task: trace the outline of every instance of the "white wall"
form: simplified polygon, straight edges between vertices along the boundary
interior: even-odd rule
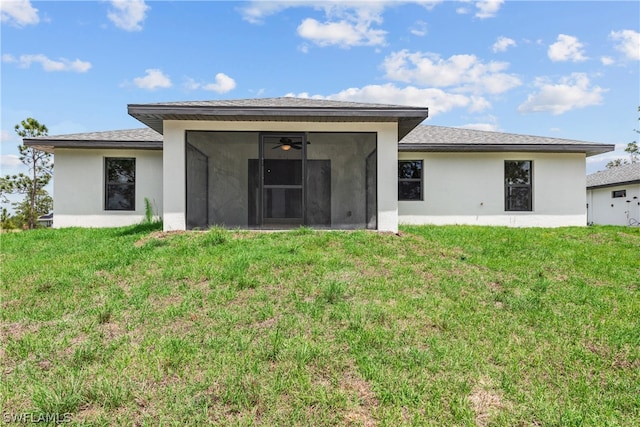
[[[588,214],[588,222],[591,223],[605,225],[626,225],[635,224],[640,221],[640,184],[634,184],[630,185],[626,185],[593,189],[587,190]],[[612,193],[619,190],[626,190],[626,197],[620,198],[613,198]]]
[[[424,160],[424,201],[402,201],[398,203],[400,224],[461,224],[496,225],[520,227],[539,226],[545,227],[586,225],[586,199],[584,190],[586,186],[585,155],[578,153],[421,153],[400,152],[399,160]],[[504,160],[533,160],[533,212],[505,212],[504,207]]]
[[[184,230],[186,227],[185,143],[186,130],[289,132],[377,132],[378,174],[378,230],[397,232],[398,224],[397,179],[397,124],[380,122],[368,123],[326,122],[261,122],[221,121],[164,121],[164,152],[163,161],[164,169],[163,182],[165,194],[164,203],[164,230]]]
[[[54,193],[54,220],[53,227],[108,227],[129,225],[141,222],[144,218],[145,208],[144,198],[150,199],[157,213],[162,215],[163,198],[162,193],[162,151],[158,150],[76,149],[64,149],[58,148],[55,152]],[[135,211],[108,211],[104,209],[105,191],[104,157],[132,157],[136,159],[136,182]]]

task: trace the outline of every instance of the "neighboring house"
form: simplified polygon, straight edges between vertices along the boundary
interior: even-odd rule
[[[165,230],[185,230],[219,225],[231,228],[281,229],[302,226],[337,229],[373,229],[396,232],[399,224],[475,224],[521,226],[552,226],[585,225],[585,157],[614,150],[614,145],[560,139],[420,125],[428,116],[428,108],[292,98],[129,104],[128,113],[149,127],[145,129],[52,136],[24,140],[24,144],[55,153],[54,205],[56,214],[53,227],[82,226],[116,226],[140,222],[144,217],[145,198],[150,200],[163,220]]]
[[[51,227],[53,224],[53,211],[49,213],[44,215],[39,216],[37,219],[37,223],[42,226],[45,227]]]
[[[587,176],[587,220],[589,224],[628,225],[640,225],[640,163],[631,163],[594,173]]]

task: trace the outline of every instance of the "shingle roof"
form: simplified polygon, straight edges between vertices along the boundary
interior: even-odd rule
[[[508,133],[484,131],[470,129],[436,126],[422,125],[417,127],[399,142],[399,151],[465,151],[469,152],[480,151],[531,151],[554,152],[584,152],[588,156],[615,150],[615,146],[611,144],[605,144],[566,139]]]
[[[530,151],[563,152],[584,152],[591,155],[613,150],[615,146],[608,144],[599,144],[573,140],[514,134],[473,130],[468,129],[423,125],[417,127],[399,142],[399,151],[430,151],[434,152],[459,151]],[[150,128],[135,129],[71,134],[25,139],[23,143],[48,151],[53,151],[53,147],[66,148],[137,148],[162,149],[163,136]]]
[[[272,121],[343,122],[398,122],[398,139],[402,138],[416,126],[428,117],[428,108],[385,104],[347,102],[322,99],[284,97],[280,98],[265,98],[205,101],[191,101],[139,104],[128,104],[129,114],[162,134],[164,120],[246,121]]]
[[[140,128],[138,129],[118,130],[98,132],[80,133],[49,136],[45,136],[34,138],[28,138],[22,139],[25,145],[32,146],[41,150],[49,152],[53,152],[55,148],[120,148],[143,149],[162,149],[163,136],[152,129],[148,128]]]
[[[152,129],[148,128],[139,128],[137,129],[118,130],[95,132],[68,134],[53,136],[48,136],[36,138],[32,138],[35,140],[42,139],[56,141],[76,141],[80,140],[89,141],[132,141],[130,142],[150,141],[163,142],[163,136]]]
[[[197,107],[230,108],[309,108],[368,109],[413,108],[405,106],[394,104],[366,103],[339,101],[325,99],[286,97],[277,97],[275,98],[261,98],[218,100],[184,101],[155,103],[137,104],[145,106],[174,106]]]
[[[594,173],[587,176],[587,188],[593,188],[610,186],[622,184],[635,183],[640,183],[640,163],[634,163],[615,167]]]

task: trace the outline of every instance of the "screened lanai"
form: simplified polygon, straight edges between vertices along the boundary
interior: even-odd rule
[[[377,229],[376,134],[367,132],[256,132],[188,131],[186,137],[186,216],[188,229],[216,226],[231,228],[283,229],[304,226],[332,229]]]

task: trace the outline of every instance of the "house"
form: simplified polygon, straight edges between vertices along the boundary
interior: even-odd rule
[[[640,163],[632,163],[597,172],[587,176],[587,220],[589,224],[626,225],[640,225]]]
[[[162,217],[165,230],[197,229],[217,225],[232,228],[280,229],[302,226],[336,229],[373,229],[396,232],[399,224],[477,224],[519,226],[552,226],[585,225],[585,157],[613,150],[614,145],[550,138],[419,125],[429,116],[427,108],[284,97],[259,99],[130,104],[127,112],[148,127],[141,129],[77,134],[24,139],[24,143],[55,154],[56,172],[54,183],[55,227],[82,226],[118,226],[142,221],[146,199],[150,200]]]
[[[51,212],[44,215],[42,215],[37,218],[37,222],[39,226],[46,227],[51,227],[53,224],[53,212]]]

